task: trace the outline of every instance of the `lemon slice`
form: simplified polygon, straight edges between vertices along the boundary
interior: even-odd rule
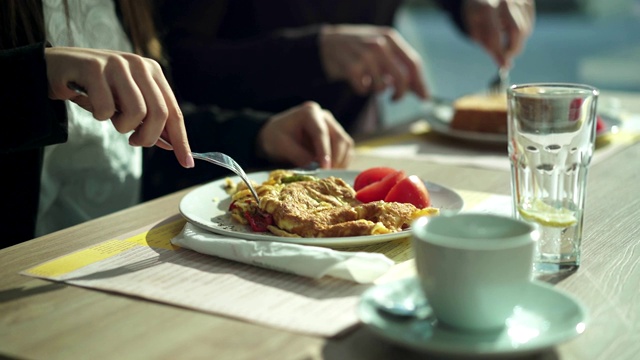
[[[544,226],[555,227],[568,227],[574,225],[577,221],[577,220],[572,211],[563,207],[561,208],[556,208],[543,202],[537,198],[531,205],[531,207],[526,209],[519,207],[518,210],[521,216],[525,219],[530,221],[534,221]]]

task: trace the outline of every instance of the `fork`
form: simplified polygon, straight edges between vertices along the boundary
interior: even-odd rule
[[[509,82],[509,69],[505,67],[500,67],[495,78],[491,80],[489,84],[488,91],[491,94],[500,94],[505,92],[508,86]]]
[[[202,160],[226,168],[230,170],[240,177],[247,186],[259,205],[260,205],[260,199],[255,189],[251,183],[243,169],[232,157],[220,152],[211,152],[203,153],[191,152],[194,159]],[[169,146],[173,146],[168,141],[161,137],[158,140]]]
[[[193,159],[203,160],[228,169],[230,170],[240,177],[247,186],[257,202],[258,206],[260,205],[260,200],[255,189],[242,168],[234,159],[224,153],[216,152],[198,153],[192,152]],[[78,94],[87,97],[88,95],[85,89],[79,85],[73,82],[69,82],[67,86]],[[158,140],[171,147],[172,147],[171,143],[160,136]]]

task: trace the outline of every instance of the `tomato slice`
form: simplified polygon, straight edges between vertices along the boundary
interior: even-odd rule
[[[401,171],[394,170],[394,172],[387,175],[379,181],[370,184],[362,188],[356,192],[356,198],[360,201],[364,203],[372,202],[373,201],[384,200],[386,196],[390,189],[394,187],[397,183],[406,177],[406,172],[399,170]]]
[[[425,208],[430,206],[430,195],[423,181],[417,175],[412,175],[401,180],[390,189],[384,200],[387,202],[391,202],[410,203],[420,209]]]
[[[261,211],[257,211],[256,213],[250,213],[249,211],[245,211],[244,214],[245,219],[249,222],[252,231],[257,232],[268,232],[268,225],[273,225],[273,218],[271,214],[265,213]]]
[[[366,186],[381,180],[386,176],[397,171],[395,169],[388,167],[374,167],[363,171],[358,174],[355,179],[354,184],[354,190],[358,191]]]

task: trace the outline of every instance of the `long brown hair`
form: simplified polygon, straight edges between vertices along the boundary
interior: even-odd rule
[[[44,19],[42,7],[42,0],[1,0],[0,5],[0,48],[5,49],[21,46],[45,40]],[[122,19],[122,24],[130,39],[135,53],[162,61],[163,57],[162,50],[154,20],[152,0],[117,0]],[[68,20],[68,5],[67,0],[63,1]]]

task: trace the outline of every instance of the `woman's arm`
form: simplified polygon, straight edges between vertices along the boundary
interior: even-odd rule
[[[67,138],[67,122],[65,104],[61,101],[50,100],[44,52],[45,46],[44,42],[36,44],[0,51],[0,105],[3,122],[0,134],[0,152],[7,153],[33,149],[57,143],[65,142]]]

